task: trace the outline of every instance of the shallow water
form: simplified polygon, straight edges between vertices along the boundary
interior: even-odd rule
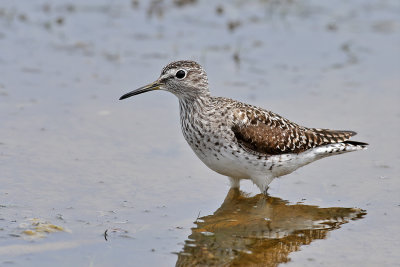
[[[400,6],[398,1],[372,1],[343,1],[333,4],[316,1],[234,1],[227,3],[192,1],[87,1],[2,1],[0,11],[0,264],[19,266],[113,266],[117,265],[164,266],[194,264],[268,264],[274,266],[281,263],[297,266],[399,266],[400,183],[399,179],[400,73]],[[198,60],[207,70],[212,94],[229,97],[266,108],[306,126],[358,131],[355,140],[371,143],[368,150],[318,161],[272,183],[268,197],[260,196],[257,188],[248,181],[242,182],[242,193],[229,191],[228,179],[207,169],[188,147],[180,132],[177,99],[172,95],[162,92],[144,94],[121,102],[117,99],[123,94],[156,79],[165,63],[182,58]]]

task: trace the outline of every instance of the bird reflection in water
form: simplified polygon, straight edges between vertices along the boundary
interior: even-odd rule
[[[183,250],[178,255],[177,266],[276,266],[280,263],[290,262],[289,253],[300,249],[300,245],[309,245],[314,239],[326,239],[329,232],[352,220],[362,219],[366,212],[360,209],[335,207],[329,208],[320,208],[316,206],[297,204],[293,205],[282,199],[266,196],[262,194],[250,197],[236,189],[231,189],[220,208],[212,215],[201,217],[194,223],[198,226],[192,229],[192,233],[185,242]]]

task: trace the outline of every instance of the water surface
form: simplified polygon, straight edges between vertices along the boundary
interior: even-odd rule
[[[189,263],[208,264],[262,263],[274,265],[285,262],[297,266],[398,266],[400,199],[398,136],[400,121],[400,6],[398,1],[343,1],[332,3],[316,1],[233,1],[229,3],[200,1],[41,1],[3,1],[0,10],[0,264],[19,266],[110,266],[131,264],[138,266],[171,266]],[[353,130],[359,133],[354,139],[370,143],[370,149],[318,161],[272,183],[268,197],[260,196],[257,188],[248,181],[242,182],[242,192],[230,193],[228,179],[211,171],[200,162],[185,142],[180,131],[177,98],[164,92],[147,93],[122,102],[117,100],[122,94],[155,80],[165,64],[176,59],[193,59],[199,61],[208,72],[211,94],[229,97],[269,109],[305,126]]]

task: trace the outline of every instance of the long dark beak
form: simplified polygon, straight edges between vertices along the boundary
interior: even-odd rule
[[[125,94],[118,99],[121,100],[122,100],[135,95],[141,94],[146,92],[155,90],[159,89],[160,85],[161,84],[157,81],[142,87],[130,92]]]

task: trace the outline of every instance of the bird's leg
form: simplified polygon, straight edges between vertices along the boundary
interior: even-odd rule
[[[235,188],[239,189],[240,187],[240,179],[231,177],[229,177],[231,188]]]
[[[251,178],[251,179],[255,185],[256,184],[259,189],[260,189],[261,193],[265,194],[266,195],[269,188],[268,184],[269,185],[273,179],[273,177],[266,176],[268,177],[261,175],[263,176],[255,176]]]
[[[269,185],[268,187],[267,185],[263,192],[263,194],[267,196],[268,194]]]

